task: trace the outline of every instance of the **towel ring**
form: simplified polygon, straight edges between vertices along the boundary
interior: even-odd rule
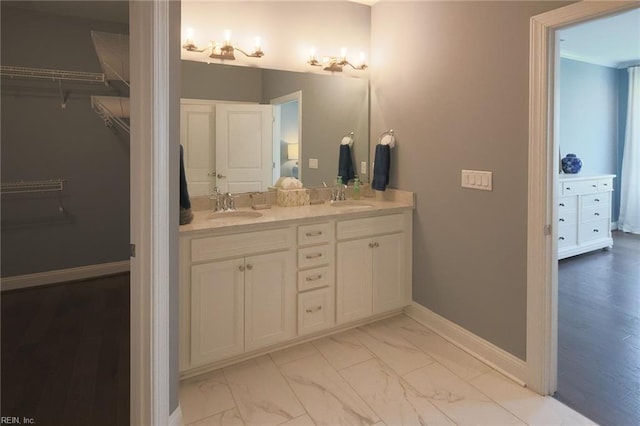
[[[390,130],[381,134],[378,144],[387,145],[391,148],[395,148],[396,141],[393,128],[392,130],[391,128]]]
[[[354,132],[350,132],[349,134],[344,135],[341,141],[341,145],[348,145],[351,147],[353,146],[354,140],[353,135],[354,137]]]

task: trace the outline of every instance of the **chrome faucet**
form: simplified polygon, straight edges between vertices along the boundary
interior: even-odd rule
[[[214,187],[214,193],[212,199],[216,200],[215,201],[214,211],[216,212],[225,210],[224,209],[224,200],[222,199],[222,195],[218,188],[219,187]]]
[[[235,204],[234,199],[231,193],[227,192],[224,197],[224,209],[225,211],[229,211],[236,210],[235,208]]]
[[[346,190],[347,186],[345,185],[339,185],[338,192],[338,199],[339,201],[343,201],[346,200]]]

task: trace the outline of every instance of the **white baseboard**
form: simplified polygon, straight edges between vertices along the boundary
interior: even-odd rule
[[[170,416],[168,426],[183,426],[183,422],[182,415],[181,407],[178,403],[178,406]]]
[[[129,271],[130,267],[130,260],[114,262],[109,263],[72,268],[44,272],[17,276],[7,277],[0,279],[0,287],[2,291],[19,289],[62,282],[78,280],[96,277]]]
[[[405,314],[427,327],[447,340],[486,364],[510,378],[521,385],[525,387],[526,379],[526,362],[509,353],[458,325],[437,314],[425,307],[413,301],[412,305],[405,308]]]
[[[618,221],[614,221],[612,222],[611,223],[611,230],[618,230]]]

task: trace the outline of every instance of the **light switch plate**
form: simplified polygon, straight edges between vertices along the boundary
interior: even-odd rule
[[[367,172],[367,162],[362,161],[361,164],[360,174],[366,174]]]
[[[318,159],[313,158],[309,158],[309,168],[312,169],[318,169]]]
[[[467,188],[482,190],[492,191],[492,172],[488,171],[462,170],[461,173],[461,186]]]

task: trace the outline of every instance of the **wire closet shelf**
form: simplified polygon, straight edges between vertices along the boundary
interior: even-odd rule
[[[30,181],[24,181],[8,183],[1,183],[1,195],[9,194],[43,192],[62,191],[64,188],[64,184],[65,180],[61,179],[50,179],[52,180]]]
[[[61,70],[23,67],[0,65],[0,75],[15,78],[20,78],[46,80],[61,81],[59,80],[94,83],[106,83],[105,76],[103,73],[82,72],[76,71]]]

